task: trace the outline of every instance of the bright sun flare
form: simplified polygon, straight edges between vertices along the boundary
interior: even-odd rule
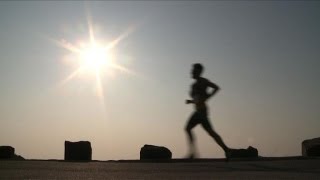
[[[83,70],[91,72],[99,75],[102,70],[106,69],[114,64],[113,61],[111,54],[111,50],[104,47],[98,44],[90,44],[90,45],[80,50],[79,54],[79,58],[80,68]]]
[[[96,84],[95,90],[98,96],[103,100],[102,74],[107,73],[113,75],[113,71],[117,70],[123,72],[132,74],[136,74],[119,64],[113,53],[114,53],[114,49],[120,41],[121,41],[125,38],[131,33],[133,29],[132,27],[128,28],[125,32],[108,43],[100,43],[103,41],[97,41],[94,33],[93,28],[89,20],[88,21],[89,42],[85,43],[75,44],[69,42],[63,39],[59,41],[59,40],[50,39],[66,50],[73,56],[71,62],[78,66],[74,71],[61,82],[62,85],[73,79],[78,76],[84,74],[89,75],[95,78]]]

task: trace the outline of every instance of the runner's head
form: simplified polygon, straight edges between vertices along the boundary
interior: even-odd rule
[[[197,63],[193,64],[192,74],[192,78],[196,79],[200,77],[202,73],[204,68],[203,67],[200,63]]]

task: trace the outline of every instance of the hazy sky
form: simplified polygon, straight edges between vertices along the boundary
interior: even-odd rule
[[[318,78],[320,77],[320,35],[320,2],[272,1],[259,2],[255,1],[232,2],[214,1],[174,1],[148,1],[118,2],[106,1],[88,2],[80,1],[16,2],[0,1],[0,145],[11,145],[16,149],[16,153],[28,159],[63,159],[65,140],[73,141],[86,140],[90,141],[93,149],[93,159],[103,160],[116,159],[138,159],[140,148],[146,143],[169,147],[175,159],[187,155],[187,142],[184,127],[187,120],[193,110],[192,106],[183,104],[189,96],[191,63],[200,62],[205,66],[204,76],[220,86],[222,90],[209,101],[211,122],[228,146],[235,148],[246,148],[250,145],[258,148],[260,156],[292,156],[301,154],[301,142],[305,139],[319,137],[320,123],[320,86]],[[101,79],[104,98],[99,97],[95,91],[96,79],[92,74],[80,74],[67,82],[61,83],[77,68],[74,64],[65,61],[72,59],[71,52],[57,44],[53,40],[68,42],[72,44],[89,41],[88,19],[90,20],[96,39],[107,43],[131,30],[112,50],[115,57],[113,61],[135,73],[131,74],[113,69],[113,76],[103,72]],[[225,156],[222,150],[199,125],[194,129],[201,158],[217,158]]]

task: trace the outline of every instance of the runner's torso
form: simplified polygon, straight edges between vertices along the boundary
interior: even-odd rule
[[[206,108],[205,100],[207,99],[208,95],[207,91],[208,85],[208,80],[204,78],[200,78],[191,86],[191,90],[190,94],[192,98],[195,102],[195,107],[197,111],[206,111],[207,107]]]

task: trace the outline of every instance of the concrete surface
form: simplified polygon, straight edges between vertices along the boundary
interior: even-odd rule
[[[191,161],[190,162],[182,161],[163,162],[157,163],[133,161],[116,161],[101,162],[97,161],[91,162],[75,162],[53,161],[0,161],[0,179],[320,179],[320,159],[308,159],[272,160],[266,161],[262,160],[258,161],[232,161],[228,162],[215,160]]]

